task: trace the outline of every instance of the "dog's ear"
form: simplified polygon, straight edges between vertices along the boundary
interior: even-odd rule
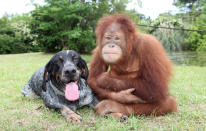
[[[89,73],[89,72],[86,61],[84,60],[80,57],[80,59],[78,65],[77,65],[81,72],[81,77],[85,79],[86,80],[87,80]]]
[[[46,64],[44,71],[43,78],[43,83],[42,87],[43,91],[46,91],[46,81],[47,83],[50,79],[50,76],[49,71],[50,73],[52,63],[51,60]]]

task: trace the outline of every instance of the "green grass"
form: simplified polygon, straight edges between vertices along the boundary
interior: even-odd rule
[[[206,130],[206,67],[182,66],[174,66],[174,74],[170,84],[170,92],[176,97],[178,105],[178,113],[168,114],[164,116],[156,117],[148,116],[150,117],[140,116],[130,116],[127,122],[121,122],[110,117],[108,118],[104,118],[96,115],[93,110],[86,107],[79,110],[78,111],[83,118],[83,122],[79,124],[70,124],[66,123],[66,119],[59,113],[48,109],[44,106],[42,100],[35,98],[24,98],[21,94],[21,89],[35,71],[40,67],[46,64],[53,54],[33,53],[29,53],[25,54],[5,55],[0,55],[0,130],[74,130],[103,130],[107,131],[120,130],[157,130],[155,131],[164,130]],[[90,59],[90,55],[83,55],[88,63]]]

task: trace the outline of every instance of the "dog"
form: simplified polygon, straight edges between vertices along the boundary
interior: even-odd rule
[[[63,116],[65,116],[68,122],[75,122],[79,123],[82,119],[81,116],[74,112],[78,109],[83,106],[87,106],[91,107],[95,106],[98,102],[97,98],[93,94],[90,88],[87,83],[87,79],[89,74],[88,68],[86,63],[81,57],[78,53],[72,50],[65,50],[59,52],[53,56],[47,64],[34,73],[26,85],[22,88],[22,95],[27,96],[35,95],[40,97],[43,101],[46,107],[54,109],[59,110]]]

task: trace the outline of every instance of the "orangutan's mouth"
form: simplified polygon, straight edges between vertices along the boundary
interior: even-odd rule
[[[104,52],[104,54],[117,54],[119,53],[109,52]]]

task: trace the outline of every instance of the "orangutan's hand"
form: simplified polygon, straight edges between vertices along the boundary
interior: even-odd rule
[[[138,97],[132,94],[133,91],[135,91],[135,88],[130,88],[132,89],[128,89],[117,92],[112,92],[111,95],[112,99],[121,103],[128,103],[126,104],[133,103],[146,103],[145,101]]]

